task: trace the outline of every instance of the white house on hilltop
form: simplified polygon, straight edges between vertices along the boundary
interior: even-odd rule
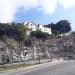
[[[38,25],[32,22],[28,23],[29,22],[24,22],[24,24],[27,28],[28,29],[27,34],[28,36],[31,30],[32,31],[40,30],[40,31],[48,33],[50,36],[52,34],[51,30],[52,29],[44,26],[45,25],[38,24]]]
[[[40,31],[48,33],[50,36],[52,34],[51,29],[51,28],[46,27],[43,25],[38,25],[38,28]]]
[[[35,23],[31,22],[30,23],[26,22],[24,24],[28,29],[32,31],[36,31],[37,30],[36,25]]]

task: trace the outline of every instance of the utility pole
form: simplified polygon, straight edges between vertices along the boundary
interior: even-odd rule
[[[36,47],[34,43],[34,54],[35,64],[36,62],[36,57],[37,59],[36,54],[37,56],[36,51]]]
[[[25,64],[25,59],[27,52],[27,50],[24,50],[23,56],[24,54],[24,67],[26,63]]]

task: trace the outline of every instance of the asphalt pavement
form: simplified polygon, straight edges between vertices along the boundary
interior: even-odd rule
[[[65,63],[59,64],[51,66],[48,66],[44,68],[39,68],[41,69],[36,70],[23,74],[20,75],[75,75],[75,62],[67,62]]]
[[[52,63],[48,63],[44,65],[45,64],[41,65],[40,65],[36,67],[31,67],[33,68],[29,69],[24,70],[26,69],[13,72],[5,73],[0,74],[1,75],[75,75],[75,61],[66,61],[68,62],[63,62],[59,63],[61,62]]]

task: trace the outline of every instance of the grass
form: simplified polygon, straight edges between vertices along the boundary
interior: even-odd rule
[[[1,72],[14,69],[27,67],[32,65],[28,64],[25,64],[27,65],[21,64],[15,64],[17,65],[9,66],[0,66],[0,72]]]

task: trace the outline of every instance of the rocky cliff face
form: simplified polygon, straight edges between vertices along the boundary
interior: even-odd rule
[[[50,38],[44,41],[40,40],[42,41],[36,41],[39,43],[36,44],[35,42],[36,50],[36,55],[38,55],[37,58],[40,54],[41,59],[42,57],[45,58],[54,58],[67,57],[74,57],[75,55],[75,49],[74,51],[75,47],[74,40],[72,36],[63,36],[61,37],[56,37]]]
[[[33,40],[35,41],[33,45],[30,47],[24,47],[26,46],[20,47],[17,45],[13,47],[12,46],[8,47],[8,54],[10,62],[19,61],[24,61],[24,56],[25,58],[25,60],[32,60],[36,59],[34,60],[40,59],[38,60],[45,58],[51,59],[54,58],[66,57],[73,58],[75,57],[75,47],[74,36],[73,38],[70,34],[69,36],[55,37],[51,37],[45,40]],[[25,51],[27,51],[26,54],[25,56]]]

